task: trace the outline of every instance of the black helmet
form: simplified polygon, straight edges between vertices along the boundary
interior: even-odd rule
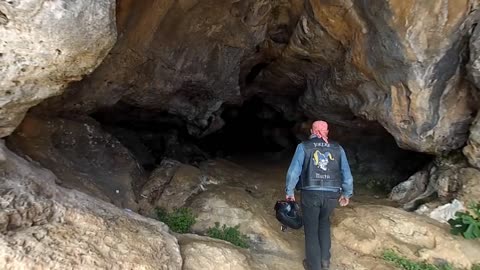
[[[274,208],[276,212],[276,216],[277,220],[281,222],[283,226],[294,229],[300,229],[303,225],[302,218],[299,212],[299,207],[297,203],[292,201],[287,201],[283,200],[281,201],[277,201]]]

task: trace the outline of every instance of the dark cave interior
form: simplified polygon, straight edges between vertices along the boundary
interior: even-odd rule
[[[119,103],[112,107],[97,111],[91,116],[101,123],[103,128],[115,136],[130,150],[146,171],[152,171],[164,158],[171,158],[184,163],[195,164],[208,159],[219,158],[227,159],[238,156],[261,160],[266,158],[280,160],[287,163],[292,156],[297,144],[308,137],[310,120],[306,117],[294,121],[286,119],[282,112],[267,104],[259,97],[253,97],[239,106],[225,106],[221,116],[225,123],[223,127],[217,131],[200,138],[189,135],[185,122],[178,117],[164,112],[146,110]],[[397,184],[404,181],[431,161],[433,157],[425,154],[404,150],[398,147],[393,137],[377,123],[373,122],[362,129],[330,124],[330,137],[340,143],[345,149],[356,183],[373,190],[388,192]]]

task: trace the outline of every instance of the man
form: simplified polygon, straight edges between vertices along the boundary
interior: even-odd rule
[[[310,139],[297,146],[295,153],[287,173],[286,182],[286,201],[295,201],[294,188],[301,189],[301,203],[304,225],[306,258],[304,262],[304,267],[309,270],[329,270],[331,253],[330,217],[338,202],[341,206],[347,206],[353,193],[353,180],[347,158],[343,149],[339,144],[328,139],[328,124],[323,121],[315,121],[312,125]]]

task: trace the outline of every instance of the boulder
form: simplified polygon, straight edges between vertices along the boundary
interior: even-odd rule
[[[248,236],[251,254],[256,261],[267,265],[267,269],[302,269],[303,249],[303,232],[299,230],[293,230],[285,233],[280,230],[280,223],[276,220],[273,209],[276,199],[283,192],[272,181],[277,180],[276,171],[266,175],[253,171],[226,160],[212,160],[201,164],[201,170],[213,184],[206,186],[206,190],[191,197],[185,205],[191,208],[196,216],[196,222],[192,228],[193,232],[200,234],[205,234],[209,227],[214,227],[216,222],[232,227],[239,226],[239,231]]]
[[[8,139],[8,146],[20,153],[38,162],[43,166],[51,170],[58,177],[57,181],[62,186],[76,189],[97,197],[121,207],[137,210],[136,195],[146,179],[143,170],[130,153],[118,140],[102,130],[99,124],[92,119],[84,117],[80,120],[73,120],[58,118],[45,119],[28,115],[18,129]]]
[[[470,39],[469,46],[469,61],[467,65],[468,75],[469,79],[474,83],[476,87],[480,89],[480,28],[476,27],[472,30],[472,35]]]
[[[463,154],[467,157],[468,161],[472,166],[478,168],[476,169],[480,169],[480,114],[477,114],[477,116],[470,128],[470,134],[468,139],[467,144],[463,149]]]
[[[195,270],[199,269],[212,270],[221,269],[244,270],[251,270],[270,269],[266,265],[255,260],[249,251],[234,246],[227,242],[197,235],[187,235],[179,235],[179,245],[180,243],[184,263],[183,268],[185,270]],[[288,269],[286,268],[275,268],[278,269]]]
[[[141,137],[135,131],[128,129],[117,127],[103,125],[102,122],[102,127],[105,131],[109,133],[119,140],[121,144],[128,148],[134,157],[143,168],[155,168],[155,158],[153,155],[152,151],[143,141]]]
[[[258,251],[288,255],[294,253],[294,247],[282,234],[279,223],[272,214],[267,212],[265,208],[260,202],[249,194],[244,188],[239,188],[226,186],[222,186],[202,193],[191,200],[189,205],[197,216],[197,221],[192,228],[194,232],[202,234],[206,232],[210,227],[214,227],[216,222],[232,227],[239,225],[239,230],[248,236],[254,248]]]
[[[462,186],[464,182],[469,182],[471,178],[461,173],[463,169],[468,168],[468,164],[465,158],[460,152],[457,151],[443,156],[438,156],[424,169],[411,176],[408,180],[395,186],[389,196],[391,199],[399,203],[407,210],[414,210],[422,204],[433,200],[437,196],[441,202],[445,203],[449,202],[463,190]]]
[[[461,185],[461,189],[457,195],[458,199],[464,203],[466,207],[470,206],[472,203],[476,203],[480,202],[480,170],[473,168],[462,168],[459,173],[461,180],[462,178]]]
[[[0,146],[0,156],[4,157],[0,162],[0,265],[5,269],[126,269],[182,269],[182,259],[179,246],[175,237],[168,233],[168,229],[164,224],[141,216],[130,211],[123,210],[105,202],[78,191],[66,189],[55,184],[57,180],[54,174],[17,156],[8,150],[2,142]]]
[[[114,44],[117,36],[115,22],[115,0],[102,1],[90,0],[73,1],[61,0],[41,1],[27,0],[25,1],[1,1],[0,7],[0,138],[9,135],[21,121],[28,109],[49,97],[60,94],[69,82],[81,80],[83,75],[91,73],[102,61]]]
[[[159,203],[160,198],[169,182],[171,181],[177,169],[183,164],[175,160],[168,159],[164,159],[160,164],[151,174],[148,180],[142,188],[140,193],[139,200],[139,213],[148,216],[155,217],[155,208],[158,206],[155,204]]]
[[[359,253],[379,256],[387,249],[394,249],[399,253],[413,260],[421,261],[425,260],[434,263],[441,261],[447,261],[456,267],[469,270],[472,265],[480,262],[480,242],[466,240],[459,236],[450,235],[447,225],[442,225],[432,219],[390,207],[375,205],[368,206],[364,205],[337,211],[333,219],[333,227],[332,234],[336,242],[348,244],[349,249]]]
[[[183,207],[189,198],[205,189],[204,185],[207,185],[207,179],[198,168],[188,165],[177,163],[176,161],[164,160],[160,166],[160,167],[155,170],[147,183],[142,190],[140,202],[141,208],[141,212],[148,215],[154,214],[155,208],[160,208],[169,211]]]
[[[389,199],[397,202],[401,204],[406,204],[417,198],[425,192],[427,187],[429,178],[429,174],[427,170],[422,170],[409,177],[409,179],[399,184],[393,188],[389,195]]]

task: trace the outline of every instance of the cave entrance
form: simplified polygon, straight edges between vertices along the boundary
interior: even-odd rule
[[[239,106],[228,106],[224,108],[221,117],[226,123],[221,129],[201,138],[190,136],[183,120],[167,113],[136,108],[120,103],[110,108],[99,111],[92,115],[109,132],[118,138],[132,152],[147,171],[152,170],[165,158],[171,158],[184,163],[195,164],[208,159],[223,158],[254,169],[268,168],[286,171],[298,143],[307,138],[310,121],[305,117],[294,120],[287,120],[282,113],[266,103],[261,98],[253,97]],[[360,128],[330,124],[330,137],[340,143],[345,149],[354,178],[356,194],[363,193],[385,195],[396,185],[421,169],[432,160],[431,156],[401,149],[397,145],[393,137],[377,123],[370,122]]]
[[[234,106],[226,107],[221,116],[225,123],[224,127],[218,131],[198,140],[200,146],[206,151],[217,156],[234,156],[243,155],[248,156],[280,153],[295,146],[297,142],[296,136],[293,131],[296,127],[297,121],[286,120],[281,112],[275,110],[273,107],[266,104],[258,97],[254,97],[247,101],[241,106]]]

